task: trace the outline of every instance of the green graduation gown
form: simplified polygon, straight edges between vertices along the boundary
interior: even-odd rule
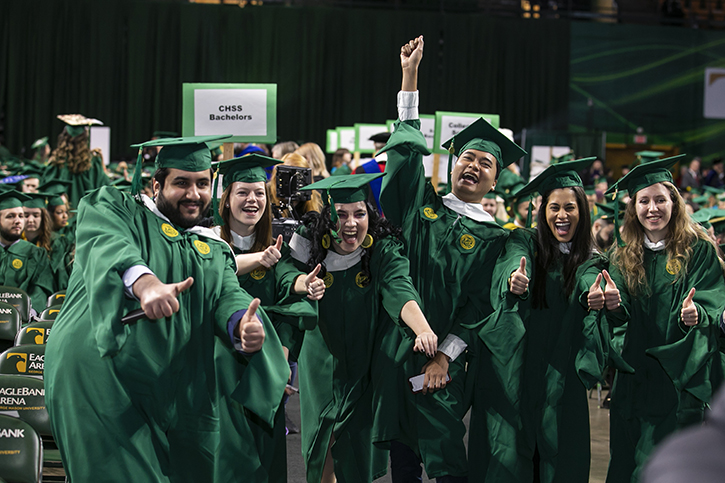
[[[235,263],[230,248],[210,230],[197,227],[182,231],[166,220],[147,197],[144,204],[114,188],[104,187],[85,198],[79,209],[77,256],[66,299],[47,344],[45,367],[46,400],[53,432],[60,449],[66,471],[74,481],[162,482],[167,481],[213,481],[214,460],[219,442],[218,394],[214,364],[215,336],[230,342],[227,325],[234,314],[247,308],[253,298],[240,288],[235,273]],[[283,393],[288,370],[279,341],[264,311],[257,312],[265,326],[266,338],[261,351],[248,356],[246,367],[232,396],[270,425]],[[180,310],[170,317],[154,321],[143,319],[132,325],[121,325],[120,318],[139,307],[139,301],[126,295],[122,276],[130,267],[145,265],[164,283],[179,282],[193,276],[193,285],[178,296]]]
[[[31,299],[32,307],[39,313],[45,308],[47,299],[53,292],[53,278],[46,250],[27,241],[21,239],[4,249],[0,246],[0,285],[19,288],[25,291]]]
[[[104,186],[109,185],[110,181],[103,168],[103,160],[99,155],[92,154],[90,170],[80,173],[72,173],[64,166],[60,166],[48,165],[43,174],[43,181],[51,179],[57,179],[71,181],[72,185],[67,190],[68,199],[72,209],[78,208],[80,199],[89,191]]]
[[[393,223],[402,227],[412,280],[422,299],[422,309],[441,345],[448,334],[454,334],[468,344],[469,349],[478,344],[477,337],[483,337],[478,364],[489,364],[494,349],[508,346],[498,334],[488,341],[479,323],[492,311],[489,298],[493,265],[504,245],[508,232],[494,222],[476,221],[460,214],[446,206],[431,184],[425,181],[422,157],[427,151],[424,137],[419,129],[420,121],[396,122],[394,132],[385,148],[388,158],[380,199],[386,217]],[[422,458],[429,479],[445,475],[464,476],[469,472],[464,443],[465,427],[462,420],[468,408],[466,393],[466,355],[458,356],[449,366],[450,382],[445,389],[428,395],[414,394],[407,389],[407,379],[420,373],[427,359],[424,355],[407,350],[398,352],[398,387],[402,390],[398,425],[388,425],[385,434],[377,435],[380,440],[397,439],[409,446]],[[486,383],[486,394],[479,404],[488,408],[504,393],[495,377],[489,377]],[[479,464],[489,456],[476,454]],[[404,343],[410,346],[413,338],[403,337]],[[472,417],[472,428],[477,424],[476,418]],[[474,333],[464,327],[475,327]],[[485,412],[482,408],[478,415],[484,416]]]
[[[319,303],[319,323],[313,330],[305,331],[299,359],[302,451],[306,464],[307,482],[319,482],[329,444],[333,436],[332,454],[336,479],[342,483],[358,482],[367,483],[387,472],[387,452],[374,447],[372,443],[374,378],[388,376],[378,372],[376,363],[383,354],[380,350],[387,327],[391,322],[402,323],[399,318],[403,306],[410,300],[418,301],[418,296],[410,281],[408,260],[402,255],[402,243],[391,238],[374,241],[370,263],[371,280],[365,286],[363,280],[362,265],[355,253],[345,256],[329,251],[324,263],[327,272],[323,279],[326,285],[325,295]],[[294,257],[302,268],[309,257],[305,239],[298,233],[291,242]]]
[[[623,359],[634,368],[634,375],[617,371],[611,398],[610,421],[610,450],[611,456],[607,478],[608,483],[637,482],[640,471],[655,446],[671,433],[685,426],[703,421],[705,407],[715,389],[710,380],[712,365],[720,363],[717,354],[720,314],[719,307],[723,292],[723,276],[715,249],[711,244],[699,238],[692,248],[692,255],[686,268],[675,262],[668,262],[667,250],[653,251],[645,247],[643,264],[650,290],[646,293],[630,294],[621,274],[614,263],[610,265],[610,272],[622,296],[622,311],[607,314],[613,325],[627,324],[622,354]],[[680,313],[683,301],[693,287],[697,290],[694,296],[699,322],[696,326],[688,327],[681,322]]]
[[[515,441],[518,448],[518,459],[509,461],[508,473],[497,474],[494,481],[531,482],[534,474],[533,460],[535,450],[539,452],[539,473],[541,482],[584,483],[589,481],[590,441],[587,390],[600,380],[606,363],[607,347],[600,326],[601,312],[588,310],[587,297],[589,289],[604,266],[604,261],[598,255],[579,266],[575,275],[577,283],[571,296],[565,297],[563,291],[562,259],[557,260],[553,269],[546,274],[545,296],[547,307],[533,308],[531,293],[534,289],[535,271],[534,257],[537,252],[536,231],[528,229],[519,229],[512,232],[495,269],[492,300],[506,323],[519,327],[523,324],[525,335],[522,351],[517,357],[518,365],[523,363],[520,373],[520,405],[518,409],[522,431],[509,441],[493,440],[491,452],[500,455]],[[522,257],[527,258],[526,266],[530,282],[528,291],[520,297],[510,293],[507,278],[518,268]],[[480,374],[476,383],[484,381],[488,374]],[[476,476],[471,481],[484,481]]]
[[[215,481],[222,483],[237,481],[243,476],[244,481],[252,483],[276,482],[283,483],[287,481],[286,436],[284,409],[281,404],[275,415],[272,428],[257,416],[245,410],[243,406],[232,397],[234,391],[247,366],[246,358],[231,348],[219,337],[215,342],[215,361],[221,401],[219,406],[221,443],[215,462]],[[289,248],[285,243],[282,248],[282,258],[271,270],[260,269],[238,276],[239,285],[253,297],[259,298],[262,306],[276,328],[281,324],[289,324],[297,330],[311,330],[317,322],[317,303],[310,300],[304,295],[293,294],[294,281],[297,277],[305,274],[297,269],[289,254]],[[249,253],[233,244],[234,254]],[[288,376],[286,372],[283,377],[286,384]],[[288,367],[286,359],[283,364]]]
[[[74,254],[75,244],[75,233],[66,230],[62,230],[53,233],[51,239],[50,264],[53,275],[54,289],[56,291],[66,290],[72,269],[72,262]]]

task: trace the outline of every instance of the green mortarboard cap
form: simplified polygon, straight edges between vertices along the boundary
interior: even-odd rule
[[[724,232],[725,232],[725,216],[723,217],[715,217],[708,220],[712,227],[713,227],[715,234],[720,234]]]
[[[262,182],[267,182],[267,177],[265,168],[271,167],[282,162],[273,158],[261,155],[257,153],[253,153],[248,155],[223,161],[216,164],[218,174],[223,176],[222,186],[224,190],[233,182],[243,182],[247,183]]]
[[[537,192],[541,194],[558,188],[583,187],[581,179],[578,173],[590,166],[597,157],[589,157],[578,160],[563,162],[549,166],[534,179],[513,194],[517,198],[531,196]]]
[[[592,218],[592,222],[601,219],[612,222],[613,222],[616,213],[618,215],[621,210],[619,208],[619,203],[596,203],[596,214]],[[615,206],[617,207],[615,210]]]
[[[710,198],[710,195],[704,195],[702,196],[695,197],[691,200],[696,204],[700,205],[704,204],[708,202]]]
[[[61,195],[67,193],[67,189],[72,185],[71,181],[54,178],[45,181],[38,187],[38,191],[46,193],[53,195]]]
[[[596,194],[596,190],[594,186],[584,186],[583,189],[586,195],[590,196],[591,195]]]
[[[686,155],[684,153],[679,155],[659,160],[650,161],[636,166],[629,172],[610,187],[605,194],[614,193],[621,190],[627,190],[630,197],[634,197],[637,192],[649,186],[665,181],[673,183],[673,179],[670,168]]]
[[[27,175],[27,178],[35,178],[40,179],[42,176],[43,172],[37,168],[33,166],[26,166],[21,170],[21,174],[26,175]]]
[[[491,191],[487,193],[486,193],[483,198],[488,199],[494,199],[494,201],[497,197],[497,195],[495,191]]]
[[[502,169],[494,190],[494,192],[500,195],[507,201],[512,200],[512,194],[526,184],[522,177],[507,169]]]
[[[706,185],[701,188],[706,192],[714,195],[718,195],[720,194],[725,193],[724,189]]]
[[[502,133],[483,118],[479,118],[443,144],[443,147],[447,149],[449,153],[458,157],[467,149],[475,149],[493,154],[496,158],[498,163],[501,168],[505,167],[515,162],[528,153],[519,146],[510,140]]]
[[[0,192],[0,210],[22,207],[24,202],[30,200],[29,196],[16,190],[4,190]]]
[[[49,194],[45,193],[25,193],[30,199],[24,202],[23,205],[26,208],[46,208]]]
[[[371,174],[362,174],[346,175],[326,178],[301,188],[299,190],[313,190],[326,191],[329,196],[323,198],[323,202],[327,204],[342,203],[352,203],[367,200],[370,190],[368,183],[384,175],[386,173],[373,173]]]
[[[142,160],[141,155],[143,148],[147,147],[158,146],[162,147],[155,160],[156,169],[172,168],[190,172],[198,172],[211,168],[211,153],[207,143],[224,139],[231,137],[231,135],[216,135],[212,136],[199,136],[172,138],[165,138],[153,140],[131,146],[139,149],[136,166],[133,178],[132,195],[141,191]]]
[[[48,144],[48,136],[35,140],[31,146],[31,149],[36,149],[41,148]]]
[[[712,219],[723,218],[725,221],[725,210],[714,208],[706,208],[697,211],[691,215],[692,220],[698,223],[703,224],[706,222],[710,223]]]
[[[154,138],[174,138],[178,137],[178,133],[174,132],[166,131],[154,131],[153,135],[151,136]]]
[[[636,152],[635,155],[638,162],[643,163],[647,163],[658,159],[666,153],[658,151],[652,151],[646,150],[644,151]]]
[[[575,159],[575,155],[572,151],[568,153],[561,156],[555,157],[552,156],[550,163],[551,165],[556,164],[563,162],[566,162],[571,161]]]
[[[63,199],[59,196],[54,195],[50,197],[49,196],[47,205],[48,207],[65,205],[65,203]]]

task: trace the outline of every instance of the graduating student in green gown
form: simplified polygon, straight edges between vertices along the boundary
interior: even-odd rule
[[[49,194],[46,208],[49,218],[52,232],[51,236],[50,263],[53,272],[55,291],[63,290],[67,288],[72,266],[75,249],[75,217],[71,218],[74,223],[70,224],[70,217],[67,193],[70,182],[51,178],[41,185],[41,191]]]
[[[261,300],[261,305],[275,326],[290,324],[297,330],[313,329],[317,321],[317,301],[324,293],[324,286],[313,271],[309,276],[297,269],[289,254],[289,247],[283,243],[281,234],[275,242],[272,237],[272,212],[267,190],[265,168],[281,161],[256,154],[219,162],[217,174],[222,177],[223,191],[218,211],[222,224],[213,230],[231,246],[236,256],[239,285],[251,295]],[[287,482],[287,474],[285,418],[283,405],[276,411],[273,428],[246,410],[231,396],[246,368],[246,359],[218,338],[215,347],[217,379],[222,400],[219,406],[221,443],[216,460],[215,481],[226,483],[242,475],[247,482]],[[289,342],[282,341],[285,355],[289,354]]]
[[[611,457],[607,479],[609,483],[636,482],[643,466],[655,446],[676,430],[702,421],[705,408],[718,381],[712,381],[712,370],[718,368],[717,343],[723,285],[723,271],[714,245],[705,232],[691,221],[685,210],[685,205],[673,183],[669,168],[681,159],[682,155],[637,165],[608,191],[627,190],[630,198],[625,210],[622,233],[611,255],[610,272],[622,295],[622,307],[608,312],[607,317],[615,325],[626,324],[622,357],[634,369],[634,373],[617,372],[611,398],[610,425],[610,447]]]
[[[497,412],[496,405],[514,395],[506,392],[506,382],[500,379],[499,372],[506,368],[509,348],[521,340],[515,333],[513,341],[503,331],[489,335],[484,319],[492,313],[489,297],[493,267],[509,234],[480,205],[484,195],[493,189],[500,171],[526,153],[483,119],[477,120],[444,145],[457,158],[451,173],[451,193],[441,198],[425,179],[422,156],[428,153],[418,118],[417,70],[423,54],[423,37],[418,37],[401,48],[402,88],[398,96],[399,119],[385,149],[388,159],[380,199],[386,218],[402,227],[412,280],[421,297],[423,310],[442,342],[433,361],[407,351],[399,351],[399,387],[403,388],[409,377],[424,373],[426,390],[416,394],[404,390],[400,398],[398,424],[388,426],[378,439],[391,441],[391,459],[393,482],[408,481],[421,475],[421,458],[428,477],[446,481],[464,481],[469,472],[464,443],[465,427],[462,420],[469,406],[466,390],[466,363],[486,375],[475,399],[469,446],[478,464],[477,473],[485,475],[497,461],[483,447],[488,438],[488,426],[503,418]]]
[[[268,319],[255,300],[239,286],[232,250],[211,230],[198,225],[209,208],[211,196],[211,155],[206,143],[220,137],[162,139],[145,144],[164,145],[156,159],[157,171],[154,178],[155,201],[143,196],[135,198],[112,187],[104,187],[84,197],[79,210],[77,255],[66,299],[47,345],[45,364],[46,399],[53,432],[61,453],[66,471],[72,481],[214,482],[214,462],[219,444],[218,392],[215,374],[214,347],[216,337],[245,354],[247,365],[232,396],[270,426],[289,375],[281,345]],[[146,317],[128,325],[121,322],[124,316],[141,307]],[[134,193],[140,190],[140,169],[134,175]]]
[[[379,411],[373,397],[377,384],[390,378],[382,345],[391,342],[383,339],[391,323],[404,324],[412,331],[415,343],[400,350],[413,349],[432,356],[437,350],[437,338],[420,310],[418,296],[408,275],[408,261],[402,254],[403,244],[395,235],[400,232],[377,214],[368,183],[383,175],[379,173],[330,177],[303,188],[322,190],[325,203],[322,213],[310,212],[305,216],[305,226],[291,239],[292,256],[308,271],[321,264],[326,293],[319,303],[319,323],[314,329],[305,331],[299,361],[300,381],[302,450],[309,482],[369,482],[387,472],[387,452],[373,447],[373,427],[388,415]]]
[[[43,181],[50,179],[57,179],[71,181],[68,190],[68,200],[72,209],[76,209],[81,198],[85,195],[87,191],[108,185],[110,181],[104,170],[103,160],[100,151],[90,149],[89,127],[93,124],[102,124],[98,120],[86,118],[81,115],[58,115],[59,119],[67,124],[58,137],[57,147],[51,154],[48,165],[43,175]]]
[[[0,191],[0,285],[19,288],[25,291],[30,297],[33,310],[37,312],[43,311],[47,299],[53,292],[53,279],[46,251],[21,238],[25,223],[23,203],[30,201],[31,197],[14,190]]]
[[[50,217],[46,208],[47,205],[48,195],[44,193],[27,193],[31,199],[23,203],[25,222],[25,227],[23,233],[22,238],[45,250],[49,255],[51,250],[52,238],[52,231]]]
[[[511,475],[498,475],[495,481],[585,483],[589,481],[590,441],[587,391],[602,378],[608,345],[600,330],[600,311],[604,306],[604,292],[600,286],[605,260],[594,253],[587,199],[578,173],[590,165],[595,157],[552,165],[518,191],[519,198],[541,193],[542,199],[536,229],[521,228],[512,232],[496,265],[491,298],[504,323],[525,331],[524,344],[518,358],[522,363],[519,377],[521,400],[518,410],[522,431],[504,444],[518,447],[518,461],[510,466]],[[472,452],[470,460],[473,481],[485,481],[474,475],[477,464]],[[619,304],[619,295],[609,290],[612,308]],[[492,444],[491,451],[498,454],[500,448]],[[485,373],[476,382],[485,381]]]

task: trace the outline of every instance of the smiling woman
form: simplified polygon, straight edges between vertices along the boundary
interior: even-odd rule
[[[491,298],[498,304],[497,311],[509,327],[519,326],[525,329],[525,348],[518,356],[523,368],[517,376],[521,393],[521,405],[518,411],[522,430],[515,435],[518,449],[516,470],[522,476],[519,481],[532,480],[538,474],[541,482],[563,481],[585,483],[589,478],[589,423],[586,390],[595,385],[603,370],[605,348],[599,333],[599,310],[589,311],[585,295],[596,281],[604,261],[593,254],[588,203],[578,173],[590,165],[595,157],[552,165],[516,193],[522,199],[541,192],[542,198],[536,230],[526,228],[513,231],[497,264],[493,279],[500,278],[499,286],[493,289]]]
[[[627,189],[630,198],[625,210],[621,239],[613,251],[610,266],[613,282],[621,289],[622,307],[608,313],[607,319],[615,325],[627,327],[623,336],[621,356],[635,371],[618,369],[612,393],[610,420],[610,443],[611,457],[607,482],[635,481],[652,449],[667,435],[683,427],[701,423],[712,392],[721,382],[720,364],[717,354],[723,272],[714,244],[705,231],[694,225],[685,211],[685,203],[675,187],[669,169],[685,155],[639,164],[616,183],[609,191]]]

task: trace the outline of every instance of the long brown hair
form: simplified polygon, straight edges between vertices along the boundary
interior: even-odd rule
[[[262,216],[256,224],[254,228],[255,240],[253,245],[250,250],[252,252],[260,252],[266,250],[272,243],[272,223],[271,200],[269,190],[265,182],[265,188],[266,202]],[[227,242],[231,247],[232,243],[232,238],[230,226],[231,214],[231,209],[228,202],[234,185],[232,182],[224,191],[221,197],[219,208],[219,213],[224,223],[221,227],[220,234],[221,238]]]
[[[87,171],[91,168],[91,152],[89,146],[88,134],[86,129],[78,136],[72,137],[64,130],[59,134],[57,147],[51,154],[49,160],[50,165],[61,167],[66,167],[70,172],[75,174]]]
[[[304,157],[308,162],[314,177],[321,177],[325,178],[330,177],[330,174],[326,167],[325,155],[320,146],[315,143],[309,142],[300,146],[295,152],[296,153]]]
[[[638,192],[628,202],[625,211],[621,238],[626,245],[622,247],[616,246],[612,253],[612,260],[623,276],[631,295],[650,294],[650,289],[646,276],[644,264],[644,229],[639,220],[636,210],[636,201]],[[676,275],[677,279],[685,274],[693,251],[692,247],[698,238],[714,244],[707,234],[702,230],[698,229],[687,214],[684,201],[675,186],[669,182],[660,183],[668,190],[672,204],[671,218],[668,224],[668,232],[665,238],[665,249],[667,253],[667,260],[677,260],[682,268]]]
[[[40,210],[41,224],[38,236],[31,243],[46,250],[49,253],[51,249],[51,240],[52,234],[50,217],[46,209],[41,208]],[[27,239],[25,229],[23,232],[23,239]]]

